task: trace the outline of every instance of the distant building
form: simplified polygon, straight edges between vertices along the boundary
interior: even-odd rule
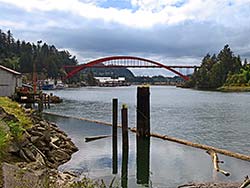
[[[16,87],[22,87],[21,73],[20,73],[8,68],[1,65],[0,66],[0,96],[12,96],[15,92]]]
[[[95,77],[96,80],[98,80],[98,85],[101,86],[106,86],[104,87],[113,86],[128,86],[129,84],[128,82],[127,84],[125,77],[112,78],[110,77]]]

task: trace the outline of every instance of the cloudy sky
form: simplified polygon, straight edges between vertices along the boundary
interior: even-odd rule
[[[114,55],[134,55],[155,60],[167,64],[199,64],[202,57],[207,53],[217,53],[225,44],[229,44],[235,54],[239,54],[243,57],[250,58],[250,0],[0,0],[0,28],[4,31],[11,30],[15,38],[23,39],[33,42],[40,40],[49,44],[55,44],[56,48],[69,50],[72,54],[76,55],[79,62],[85,62],[89,60],[105,56]]]

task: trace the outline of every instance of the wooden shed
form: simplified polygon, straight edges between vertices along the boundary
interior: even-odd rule
[[[22,86],[21,73],[18,72],[14,70],[8,68],[1,65],[0,66],[0,96],[12,96],[15,92],[16,87],[20,87]]]

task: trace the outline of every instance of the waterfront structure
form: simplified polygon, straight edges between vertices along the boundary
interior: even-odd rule
[[[0,66],[0,96],[11,96],[15,93],[15,89],[18,87],[22,87],[22,84],[21,73],[18,72],[14,70],[8,68],[1,65]]]
[[[95,77],[96,80],[98,80],[98,85],[101,86],[106,86],[104,87],[111,86],[125,86],[129,85],[126,81],[125,77],[112,78],[110,77]]]

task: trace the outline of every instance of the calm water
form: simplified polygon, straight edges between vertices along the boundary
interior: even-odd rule
[[[250,155],[250,115],[249,111],[250,107],[250,93],[225,93],[219,92],[199,91],[166,86],[151,86],[151,131],[192,141],[210,145]],[[135,127],[136,91],[136,86],[129,87],[108,88],[92,87],[88,87],[73,89],[53,91],[54,94],[64,98],[64,103],[54,106],[50,110],[51,112],[104,121],[111,122],[111,101],[114,97],[118,98],[120,105],[125,102],[129,107],[129,127]]]
[[[231,174],[229,177],[213,172],[213,167],[210,156],[205,151],[158,139],[151,138],[150,146],[143,144],[143,150],[139,155],[136,151],[136,141],[135,134],[131,133],[129,135],[129,153],[127,161],[122,159],[121,134],[120,129],[118,133],[118,174],[114,175],[112,173],[112,165],[111,138],[107,138],[86,143],[83,138],[96,135],[106,135],[111,133],[111,127],[72,118],[64,118],[50,115],[46,117],[51,121],[55,122],[71,137],[73,141],[78,147],[79,151],[74,154],[69,162],[61,166],[59,170],[69,170],[96,179],[103,179],[108,185],[114,177],[115,179],[115,185],[119,185],[121,187],[123,181],[123,188],[130,188],[145,187],[140,183],[145,182],[149,182],[149,187],[160,188],[175,188],[180,185],[195,181],[196,182],[227,181],[237,181],[241,182],[247,174],[250,174],[249,162],[239,160],[221,155],[218,158],[226,163],[220,165],[222,169],[227,171]],[[122,172],[122,167],[126,167],[127,164],[127,174]],[[142,163],[137,163],[137,157]]]
[[[60,167],[61,170],[72,170],[88,176],[92,178],[103,179],[108,183],[114,177],[117,184],[121,185],[123,181],[123,187],[143,187],[140,182],[149,182],[149,187],[165,187],[172,188],[182,184],[194,181],[242,181],[246,175],[250,175],[249,162],[243,161],[220,155],[218,157],[226,162],[220,167],[232,174],[229,177],[213,172],[212,162],[209,155],[202,150],[184,146],[174,143],[152,138],[149,147],[144,146],[141,160],[143,162],[141,167],[136,158],[140,159],[139,152],[136,152],[136,139],[134,134],[130,133],[129,138],[129,154],[127,162],[122,160],[121,141],[121,135],[119,132],[118,155],[118,174],[112,176],[112,165],[111,138],[107,138],[87,143],[84,141],[84,137],[96,135],[106,135],[111,133],[110,127],[97,124],[72,118],[66,118],[55,116],[46,116],[52,121],[56,122],[61,128],[67,132],[79,149],[79,151],[73,155],[72,160]],[[250,109],[250,93],[228,93],[197,91],[172,87],[154,86],[151,90],[151,131],[218,147],[246,154],[250,154],[250,139],[249,135],[250,129],[250,118],[248,110]],[[64,103],[58,105],[52,106],[49,111],[65,115],[69,115],[103,121],[111,122],[111,100],[115,97],[119,99],[119,107],[123,102],[129,105],[129,126],[134,128],[135,124],[136,96],[136,86],[131,87],[109,88],[88,87],[84,88],[71,89],[52,92],[64,99]],[[128,167],[127,176],[121,173],[122,166],[126,168],[126,163]],[[147,152],[150,157],[146,160]]]

